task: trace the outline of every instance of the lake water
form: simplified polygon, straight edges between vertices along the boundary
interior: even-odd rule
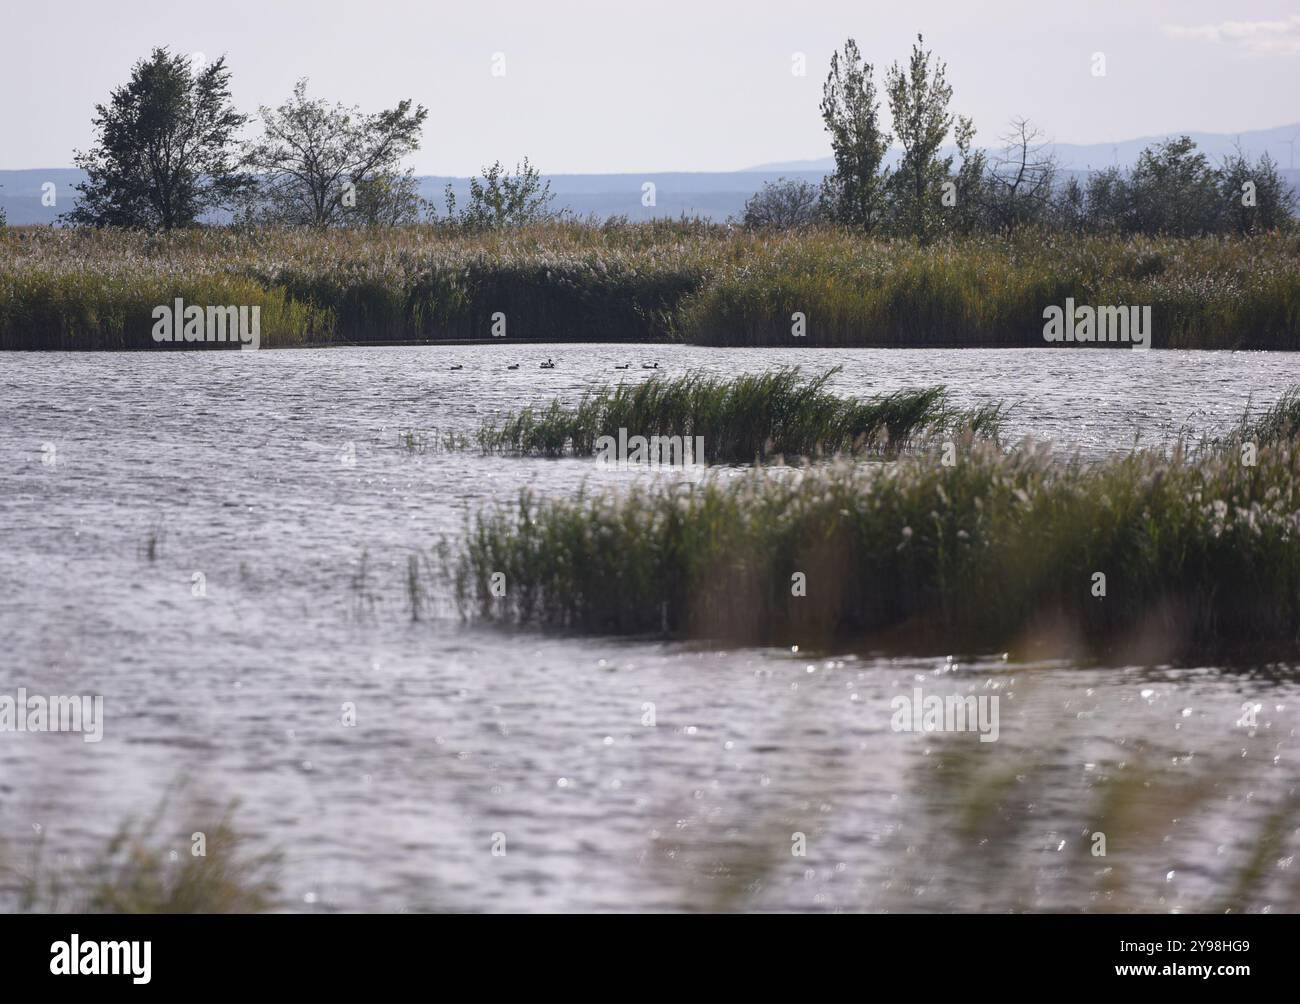
[[[1226,431],[1250,400],[1264,408],[1300,379],[1300,355],[1062,350],[726,350],[657,346],[491,346],[194,354],[2,354],[0,370],[0,693],[103,694],[106,724],[97,745],[70,734],[0,733],[0,840],[15,863],[43,836],[49,866],[76,872],[127,817],[148,815],[169,787],[184,783],[165,815],[165,844],[184,854],[202,819],[194,802],[241,799],[234,820],[259,849],[280,850],[283,907],[301,910],[1053,909],[1088,910],[1297,909],[1300,865],[1291,864],[1300,826],[1300,682],[1288,667],[1245,669],[1018,665],[995,653],[975,662],[694,646],[465,627],[438,604],[413,621],[406,586],[408,559],[461,532],[467,513],[530,486],[543,495],[570,495],[581,483],[626,485],[630,476],[578,460],[535,460],[402,448],[401,431],[472,433],[486,415],[619,379],[643,380],[642,361],[671,375],[696,367],[723,375],[799,362],[813,372],[839,364],[834,390],[861,395],[943,382],[960,405],[1010,400],[1009,439],[1030,433],[1091,457],[1178,434]],[[893,732],[891,700],[915,691],[1000,697],[999,739]],[[356,726],[341,724],[343,704],[355,706]]]

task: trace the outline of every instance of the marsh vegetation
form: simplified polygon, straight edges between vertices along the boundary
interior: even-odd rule
[[[1009,450],[965,432],[947,458],[936,446],[882,465],[839,461],[800,469],[757,469],[739,480],[712,479],[690,491],[662,482],[617,494],[598,492],[542,501],[523,490],[516,504],[489,508],[475,519],[452,566],[461,608],[473,617],[581,631],[724,639],[745,643],[819,646],[866,641],[910,650],[1088,654],[1145,661],[1264,651],[1294,655],[1300,645],[1300,447],[1284,426],[1294,407],[1290,396],[1252,426],[1277,433],[1252,441],[1249,452],[1205,442],[1134,451],[1093,464],[1054,455],[1050,445],[1025,442]],[[498,596],[487,587],[492,572],[503,572],[510,589]]]
[[[943,386],[896,392],[863,399],[840,396],[826,389],[837,368],[813,377],[804,377],[797,366],[763,373],[722,379],[697,372],[678,377],[654,376],[638,383],[609,384],[587,393],[571,408],[556,399],[545,406],[527,407],[483,423],[478,436],[484,450],[538,456],[593,455],[602,437],[632,436],[702,438],[705,462],[749,462],[777,456],[791,457],[895,453],[923,434],[968,429],[982,436],[996,437],[1003,409],[1000,404],[967,411],[952,408]]]
[[[181,297],[188,303],[260,305],[263,346],[430,340],[683,342],[732,346],[1043,347],[1044,308],[1065,302],[1150,305],[1158,348],[1296,349],[1300,343],[1300,238],[1293,235],[1190,238],[1019,233],[1011,237],[979,236],[924,245],[829,227],[787,232],[748,231],[695,221],[647,223],[553,223],[475,232],[439,225],[368,230],[214,229],[151,235],[135,232],[33,229],[0,229],[0,349],[163,349],[151,337],[154,307]],[[493,338],[494,314],[505,316],[505,338]],[[803,314],[805,334],[795,335],[795,313]]]

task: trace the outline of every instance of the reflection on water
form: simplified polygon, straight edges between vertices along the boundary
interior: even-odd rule
[[[1094,455],[1190,429],[1223,431],[1251,397],[1264,407],[1300,377],[1300,358],[1243,354],[1104,352],[716,350],[658,347],[486,347],[209,354],[0,356],[0,690],[105,696],[105,739],[0,733],[0,838],[19,856],[39,828],[60,867],[75,870],[131,815],[147,814],[178,775],[215,799],[241,798],[237,822],[261,847],[281,850],[284,907],[308,910],[489,909],[1161,910],[1297,908],[1297,682],[1288,671],[1011,665],[996,656],[971,662],[708,648],[466,629],[440,613],[429,549],[483,501],[508,500],[525,484],[544,494],[571,494],[580,483],[629,483],[589,462],[524,460],[408,448],[402,430],[471,432],[486,414],[620,377],[615,364],[656,359],[671,372],[697,365],[724,372],[798,362],[816,369],[843,362],[836,389],[861,394],[946,382],[960,404],[1015,399],[1010,434],[1035,433]],[[998,696],[1000,737],[893,732],[891,700],[921,687],[933,693]],[[183,852],[193,823],[178,809],[171,840]]]

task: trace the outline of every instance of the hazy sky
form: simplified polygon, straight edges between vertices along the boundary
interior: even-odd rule
[[[70,166],[74,148],[90,144],[92,110],[153,45],[229,58],[235,102],[244,111],[285,99],[298,77],[310,77],[310,93],[375,111],[407,96],[430,107],[423,147],[412,164],[419,173],[467,175],[495,158],[511,163],[526,154],[547,173],[738,169],[764,162],[820,157],[829,153],[817,107],[830,52],[852,34],[880,77],[889,62],[905,59],[917,30],[948,64],[954,111],[972,115],[986,143],[1012,114],[1028,115],[1060,142],[1105,142],[1176,130],[1236,132],[1300,121],[1300,3],[1295,0],[1074,0],[910,0],[884,3],[873,0],[696,0],[477,2],[225,0],[202,4],[176,0],[60,0],[51,3],[4,0],[0,23],[0,168]],[[794,53],[806,54],[807,75],[794,75]],[[1104,52],[1106,75],[1092,75],[1095,52]],[[505,76],[493,76],[494,54],[503,54]]]

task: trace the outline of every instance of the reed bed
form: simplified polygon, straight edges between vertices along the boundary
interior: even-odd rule
[[[506,315],[506,338],[532,340],[654,341],[671,337],[675,308],[705,275],[705,229],[688,224],[617,228],[557,224],[515,231],[469,234],[433,227],[370,230],[204,229],[157,235],[104,231],[0,228],[0,349],[153,349],[151,310],[180,296],[188,303],[261,306],[263,346],[492,337],[494,314]]]
[[[838,396],[826,388],[838,367],[815,377],[804,377],[799,367],[787,367],[762,374],[720,379],[697,371],[675,378],[657,375],[638,383],[619,383],[585,394],[576,406],[567,407],[558,398],[541,408],[527,407],[482,424],[478,439],[483,450],[536,456],[592,456],[601,437],[628,436],[702,438],[705,454],[694,459],[710,463],[762,461],[774,456],[811,456],[895,452],[921,434],[946,428],[973,427],[982,435],[996,436],[1004,408],[997,404],[966,413],[950,407],[944,387],[900,391],[863,400]]]
[[[754,255],[726,261],[683,307],[680,325],[692,342],[716,345],[791,344],[791,315],[798,310],[806,317],[806,344],[843,346],[952,347],[1043,347],[1044,308],[1073,298],[1076,304],[1151,306],[1153,347],[1300,349],[1300,238],[1277,235],[1258,240],[1081,237],[1059,234],[1027,234],[1012,240],[983,237],[922,247],[907,241],[868,241],[833,231],[810,236],[788,234],[771,237]]]
[[[275,229],[209,228],[163,235],[53,228],[0,228],[0,349],[158,349],[151,337],[153,307],[182,296],[187,303],[262,306],[262,345],[491,338],[494,315],[505,314],[507,339],[550,341],[678,341],[718,345],[1042,346],[1043,308],[1065,303],[1151,306],[1156,347],[1300,349],[1300,239],[1293,235],[1182,239],[1023,234],[1011,239],[984,236],[922,247],[905,240],[880,240],[833,228],[767,234],[696,221],[651,223],[548,223],[511,230],[470,233],[433,225],[395,229],[310,231]],[[792,335],[794,313],[806,318],[806,336]]]
[[[1261,445],[1254,465],[1245,465],[1232,450],[1148,450],[1094,464],[1052,459],[1050,447],[1028,442],[1007,453],[967,433],[950,467],[935,450],[886,464],[836,463],[801,469],[756,469],[740,479],[711,479],[688,493],[660,483],[617,494],[580,492],[574,499],[539,501],[525,491],[516,505],[486,509],[471,524],[461,551],[447,558],[458,601],[466,617],[584,632],[642,634],[817,647],[848,641],[920,651],[1090,652],[1114,658],[1165,659],[1268,650],[1294,655],[1300,647],[1300,444],[1293,440]],[[496,597],[488,587],[493,572],[504,572],[507,592]]]

